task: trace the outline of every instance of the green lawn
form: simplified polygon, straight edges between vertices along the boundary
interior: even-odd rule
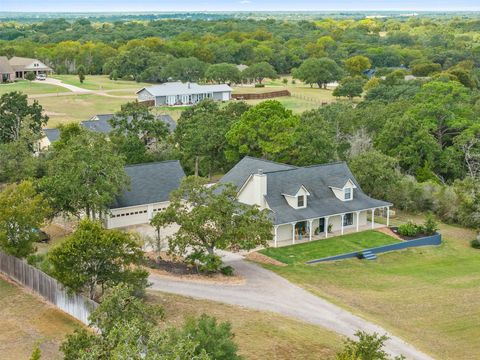
[[[48,94],[54,93],[69,92],[69,90],[65,88],[43,83],[37,83],[26,81],[17,81],[19,82],[0,84],[0,95],[6,93],[15,91],[19,91],[29,95]]]
[[[259,251],[263,254],[287,264],[300,264],[307,261],[321,258],[360,250],[400,242],[392,237],[377,231],[370,230],[358,233],[356,233],[319,240],[306,243],[276,248],[267,248]]]
[[[284,267],[266,266],[291,281],[316,294],[382,325],[397,335],[438,359],[447,360],[464,360],[476,358],[480,351],[480,345],[478,341],[480,318],[480,310],[476,303],[480,296],[480,250],[471,249],[468,242],[475,237],[475,232],[470,230],[441,223],[440,228],[443,238],[443,245],[436,247],[423,247],[381,254],[376,261],[360,261],[353,259],[309,265],[297,262]],[[424,219],[402,215],[399,220],[392,221],[396,224],[412,219],[420,223]]]
[[[63,357],[58,349],[66,334],[71,333],[76,327],[81,326],[75,320],[52,306],[47,304],[35,296],[28,293],[18,286],[10,284],[0,277],[0,358],[3,360],[12,360],[29,359],[31,353],[36,343],[38,343],[42,353],[42,359],[59,359]]]
[[[129,89],[138,90],[146,86],[150,86],[153,84],[143,83],[138,83],[134,81],[122,80],[110,80],[108,76],[104,75],[87,75],[85,81],[81,84],[77,75],[53,75],[54,78],[61,80],[65,83],[87,89],[92,90],[104,90],[125,89]]]

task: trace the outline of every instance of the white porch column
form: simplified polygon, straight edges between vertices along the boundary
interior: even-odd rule
[[[359,221],[360,211],[357,211],[356,214],[356,232],[359,232]]]
[[[295,244],[295,227],[296,223],[292,223],[292,244]]]
[[[345,214],[341,214],[341,235],[345,234],[344,233],[344,220]]]
[[[325,238],[328,238],[328,225],[329,217],[325,217],[324,220],[325,218],[324,224]]]
[[[389,227],[389,222],[390,218],[389,211],[389,206],[386,207],[387,211],[387,217],[386,224],[387,222],[387,227]]]
[[[309,222],[309,241],[313,240],[312,239],[312,234],[313,220],[308,220]]]
[[[375,209],[372,209],[371,224],[371,229],[374,229],[374,215]]]
[[[275,249],[277,247],[278,237],[278,225],[274,225],[274,245]]]

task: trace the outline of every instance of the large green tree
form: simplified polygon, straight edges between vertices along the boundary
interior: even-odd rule
[[[170,78],[184,82],[195,82],[203,79],[205,75],[207,64],[200,60],[195,57],[189,57],[187,58],[183,58],[175,59],[171,61],[163,68],[162,73],[165,78]]]
[[[115,230],[105,230],[99,222],[83,220],[73,234],[58,246],[51,250],[48,255],[52,268],[53,275],[64,285],[71,290],[77,292],[86,292],[91,299],[96,300],[102,297],[105,290],[119,283],[129,283],[141,294],[147,285],[148,273],[140,267],[144,259],[143,252],[137,240],[131,233]]]
[[[46,165],[46,176],[40,180],[40,187],[56,212],[63,212],[78,216],[84,214],[91,218],[95,218],[105,213],[117,195],[127,187],[128,179],[124,169],[124,159],[114,153],[113,144],[101,134],[82,129],[77,129],[78,134],[63,137],[62,132],[58,142],[54,144],[53,148]]]
[[[345,62],[345,66],[346,70],[350,73],[351,76],[355,76],[362,75],[363,72],[371,67],[371,63],[368,57],[362,55],[358,55],[348,58]]]
[[[8,186],[0,192],[0,247],[3,251],[20,258],[24,258],[35,251],[34,243],[38,238],[38,230],[44,223],[46,219],[51,213],[42,195],[37,193],[30,181],[24,181],[19,184],[13,184]]]
[[[309,85],[317,84],[319,88],[326,87],[327,84],[341,79],[343,72],[342,68],[333,60],[328,58],[309,58],[302,63],[299,68],[295,69],[292,73],[293,77],[301,80]]]
[[[363,87],[366,81],[362,77],[356,76],[354,77],[347,77],[341,80],[338,86],[333,90],[333,95],[339,97],[348,97],[351,101],[355,97],[360,97],[363,92]]]
[[[260,85],[264,79],[267,78],[274,79],[278,77],[277,73],[271,64],[264,62],[260,62],[254,64],[243,70],[242,75],[243,78],[251,82],[258,82]]]
[[[182,162],[188,167],[193,167],[195,175],[203,174],[209,176],[214,172],[220,170],[225,166],[226,162],[224,153],[227,146],[227,142],[225,136],[232,126],[249,107],[245,103],[241,102],[230,103],[224,107],[220,107],[217,102],[210,100],[205,100],[182,112],[175,131],[175,140],[179,148],[182,155]]]
[[[236,83],[240,82],[242,74],[235,64],[222,63],[218,64],[214,64],[209,66],[205,74],[206,80],[213,81],[217,83]]]
[[[119,136],[135,136],[142,140],[145,144],[145,145],[162,140],[167,136],[168,132],[167,126],[160,118],[155,116],[151,111],[149,107],[136,101],[121,105],[120,111],[116,112],[110,122],[114,129],[112,134]]]
[[[35,100],[29,105],[26,95],[19,92],[11,92],[3,94],[0,98],[0,143],[6,143],[20,139],[22,132],[26,128],[32,133],[37,136],[40,135],[42,128],[48,122],[48,116],[44,115],[42,106]]]
[[[289,150],[295,141],[295,131],[299,123],[299,117],[293,114],[292,110],[287,110],[280,102],[273,100],[268,100],[262,102],[246,111],[227,133],[226,138],[231,148],[228,152],[228,157],[232,160],[238,159],[240,156],[247,155],[269,159],[277,159],[285,152]]]
[[[32,178],[36,176],[40,161],[40,158],[34,156],[31,151],[29,145],[25,140],[21,139],[16,141],[3,144],[0,144],[0,183],[18,182],[28,178]]]
[[[249,250],[261,245],[265,246],[272,237],[272,223],[267,210],[261,210],[254,206],[243,204],[237,201],[237,188],[231,184],[217,184],[206,188],[206,181],[198,177],[192,176],[184,179],[179,189],[171,194],[171,202],[166,212],[170,222],[178,224],[180,228],[169,240],[169,247],[173,253],[184,256],[189,254],[190,258],[204,262],[215,262],[215,250],[226,250],[230,251]],[[211,270],[217,270],[214,266]]]

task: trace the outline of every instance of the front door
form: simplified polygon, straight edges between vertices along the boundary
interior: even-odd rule
[[[319,221],[319,233],[323,233],[325,230],[325,218],[320,218]]]

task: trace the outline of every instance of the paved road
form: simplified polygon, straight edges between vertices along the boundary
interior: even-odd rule
[[[68,84],[62,82],[61,80],[49,77],[48,77],[44,80],[41,81],[37,80],[33,82],[48,84],[57,86],[65,88],[69,90],[74,93],[90,93],[93,91],[91,90],[85,89],[83,88]]]
[[[298,319],[317,325],[344,335],[352,337],[355,331],[361,329],[371,333],[375,332],[388,335],[391,339],[386,343],[386,351],[395,356],[402,354],[409,360],[432,360],[433,358],[421,352],[397,337],[392,336],[385,329],[366,321],[335,305],[304,290],[272,272],[252,263],[245,261],[241,255],[225,253],[224,258],[225,263],[234,267],[238,273],[246,279],[245,285],[223,285],[198,283],[170,280],[154,275],[149,277],[153,285],[151,289],[198,298],[207,299],[251,308],[266,311],[270,311]]]

